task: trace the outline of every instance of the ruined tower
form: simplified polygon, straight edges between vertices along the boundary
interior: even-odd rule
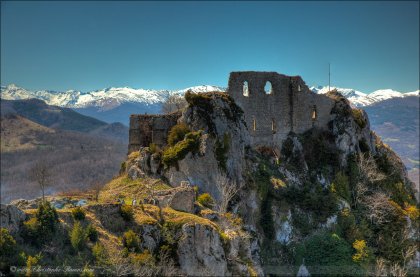
[[[251,142],[253,146],[265,146],[274,147],[280,149],[282,143],[289,132],[302,133],[308,130],[314,126],[321,128],[327,128],[327,125],[330,120],[330,112],[334,104],[333,100],[323,95],[317,95],[308,88],[300,76],[288,76],[272,72],[261,72],[247,71],[245,72],[232,72],[230,75],[227,92],[244,111],[244,116],[251,138]]]

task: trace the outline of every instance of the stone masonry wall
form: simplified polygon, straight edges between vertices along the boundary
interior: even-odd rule
[[[302,133],[315,126],[322,128],[327,128],[327,124],[331,119],[330,112],[335,102],[326,96],[313,93],[306,85],[300,76],[288,76],[272,72],[256,72],[249,71],[245,72],[231,72],[228,87],[228,94],[232,96],[237,104],[244,110],[244,115],[247,126],[251,136],[251,143],[254,147],[263,146],[269,146],[275,149],[280,150],[282,142],[290,131],[297,133]],[[264,88],[268,82],[271,83],[271,91],[267,94]],[[243,89],[246,83],[248,89]]]
[[[313,93],[306,85],[300,76],[288,76],[272,72],[263,72],[246,71],[242,72],[231,72],[227,92],[244,111],[244,118],[251,137],[251,143],[252,147],[265,146],[272,147],[276,152],[280,151],[282,143],[287,136],[289,132],[302,133],[315,126],[321,128],[327,128],[328,122],[332,119],[330,113],[335,101],[326,96]],[[181,112],[164,115],[130,115],[129,144],[128,153],[139,150],[140,147],[148,147],[152,142],[160,146],[166,145],[168,131],[176,124]],[[271,90],[267,93],[265,89],[267,83],[271,84]]]
[[[154,143],[161,147],[167,143],[167,138],[169,130],[176,124],[178,119],[181,115],[181,113],[177,112],[176,113],[161,115],[131,115],[130,118],[129,139],[128,154],[134,151],[138,151],[142,147],[148,147],[152,143]]]

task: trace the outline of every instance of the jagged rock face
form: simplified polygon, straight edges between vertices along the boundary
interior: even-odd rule
[[[276,206],[272,206],[275,232],[275,236],[276,240],[283,244],[289,244],[292,238],[293,230],[293,226],[291,222],[291,211],[289,210],[285,214],[280,212],[279,208]]]
[[[159,228],[155,225],[148,224],[144,224],[140,226],[140,230],[141,246],[143,249],[147,249],[149,252],[153,253],[156,249],[158,246],[161,239]]]
[[[22,221],[24,221],[26,217],[25,213],[14,205],[9,205],[1,204],[1,212],[0,217],[1,227],[9,230],[9,232],[13,233],[17,232]]]
[[[220,174],[221,170],[215,155],[216,151],[216,141],[222,142],[225,136],[229,137],[229,144],[227,152],[225,154],[227,158],[226,165],[226,171],[231,179],[236,181],[237,184],[243,184],[244,169],[246,168],[245,159],[245,147],[249,145],[249,136],[245,124],[240,114],[233,114],[234,110],[231,103],[216,93],[208,101],[209,110],[204,110],[200,107],[196,106],[191,106],[186,109],[179,120],[179,123],[185,123],[193,130],[205,130],[207,134],[201,136],[200,152],[197,156],[189,153],[186,158],[178,162],[178,169],[172,167],[164,171],[164,175],[173,186],[178,186],[181,181],[190,181],[191,184],[198,185],[201,190],[209,193],[218,200],[219,193],[214,184],[217,182],[217,178]]]
[[[375,139],[370,129],[370,123],[367,115],[364,110],[352,110],[351,106],[347,99],[339,95],[334,95],[338,98],[331,113],[336,117],[330,122],[329,127],[335,138],[335,143],[337,147],[341,152],[340,159],[340,163],[344,166],[347,162],[347,158],[348,154],[362,151],[363,152],[369,151],[373,154],[375,154]],[[355,118],[354,114],[359,115]],[[359,112],[358,114],[353,112]]]
[[[299,268],[297,275],[299,277],[309,277],[310,275],[309,271],[308,270],[304,264],[302,264]]]
[[[181,238],[178,243],[178,247],[177,251],[181,268],[188,276],[226,276],[228,273],[227,263],[224,251],[220,237],[217,231],[210,226],[197,224],[187,224],[182,227],[182,233]]]
[[[163,207],[169,206],[175,210],[181,211],[189,213],[193,213],[194,211],[195,193],[192,187],[177,187],[177,188],[156,193],[155,197],[158,201],[160,206]]]
[[[173,196],[170,201],[170,202],[169,206],[175,210],[177,210],[189,213],[193,213],[194,209],[195,193],[191,187],[190,189],[186,189],[177,191]]]

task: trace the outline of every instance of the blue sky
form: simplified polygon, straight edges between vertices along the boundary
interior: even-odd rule
[[[401,91],[411,91],[419,89],[419,2],[413,2],[242,2],[75,2],[1,2],[1,85],[13,83],[28,89],[45,89],[60,90],[75,89],[85,91],[113,86],[124,86],[159,89],[178,89],[196,85],[207,84],[226,86],[229,72],[239,70],[274,71],[290,75],[301,75],[308,85],[328,84],[328,62],[331,62],[332,85],[353,88],[366,92],[384,88],[390,88]]]

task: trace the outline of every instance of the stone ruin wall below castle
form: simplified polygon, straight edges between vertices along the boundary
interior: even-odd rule
[[[181,114],[179,111],[178,113],[174,113],[165,115],[130,115],[129,139],[128,154],[132,152],[137,151],[142,147],[148,146],[153,143],[160,147],[166,145],[167,141],[168,133],[173,126],[177,124],[177,121]]]

